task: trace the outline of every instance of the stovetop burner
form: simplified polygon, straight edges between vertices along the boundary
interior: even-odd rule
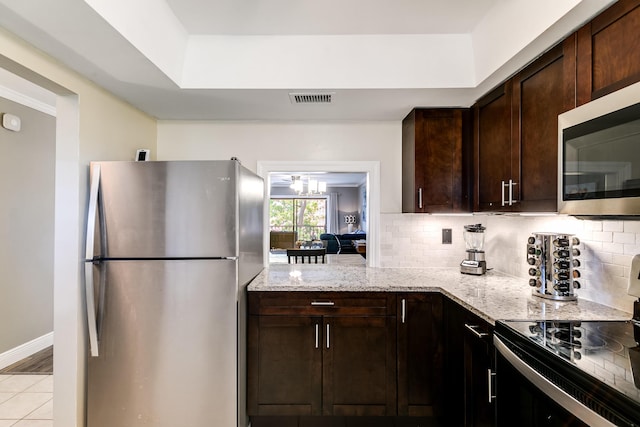
[[[597,354],[598,352],[605,351],[609,353],[617,353],[624,350],[624,345],[617,341],[611,330],[611,325],[608,326],[602,325],[595,329],[591,328],[585,329],[580,322],[575,322],[547,321],[545,322],[538,322],[534,325],[529,325],[530,337],[532,340],[554,352],[570,360],[580,360],[583,354]]]

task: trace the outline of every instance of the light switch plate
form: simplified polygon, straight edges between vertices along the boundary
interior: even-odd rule
[[[443,228],[445,229],[442,229],[442,244],[452,244],[452,229],[447,228]]]

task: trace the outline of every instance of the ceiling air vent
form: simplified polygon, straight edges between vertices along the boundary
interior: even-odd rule
[[[332,103],[332,97],[335,93],[288,93],[292,104],[327,104]]]

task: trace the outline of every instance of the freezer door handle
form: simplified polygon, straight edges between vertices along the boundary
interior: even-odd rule
[[[100,184],[100,164],[93,164],[92,168],[88,209],[87,215],[85,253],[85,261],[92,261],[94,257],[94,244],[95,232],[96,216],[98,212],[98,200]]]
[[[94,256],[93,252],[94,246],[95,228],[100,180],[100,165],[93,165],[92,169],[87,220],[85,258],[84,269],[85,267],[85,292],[87,315],[90,350],[91,357],[98,357],[99,353],[98,347],[97,318],[94,290],[93,275],[93,260]]]

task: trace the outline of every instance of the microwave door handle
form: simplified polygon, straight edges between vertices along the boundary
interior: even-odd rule
[[[94,274],[93,270],[94,260],[94,249],[95,229],[100,181],[100,165],[94,164],[92,168],[90,190],[87,218],[85,257],[84,267],[85,271],[85,300],[87,312],[88,329],[89,335],[90,353],[92,357],[99,357],[97,324],[97,317],[95,301],[94,280]]]

